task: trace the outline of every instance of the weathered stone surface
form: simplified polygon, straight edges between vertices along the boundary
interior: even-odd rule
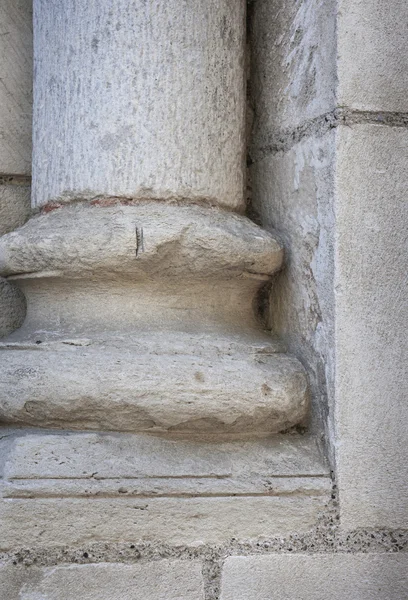
[[[139,205],[106,207],[83,205],[68,206],[37,217],[0,240],[3,274],[13,275],[28,299],[28,316],[22,330],[4,342],[0,349],[6,367],[0,403],[3,422],[52,427],[130,431],[213,433],[257,433],[281,431],[303,420],[308,408],[308,382],[302,366],[294,358],[277,353],[272,340],[261,331],[255,296],[282,262],[282,248],[275,238],[245,218],[217,209],[173,206],[161,203],[143,203]]]
[[[3,235],[21,226],[26,222],[30,215],[30,187],[26,185],[0,184],[0,235]]]
[[[100,274],[107,278],[128,275],[135,279],[170,278],[213,277],[217,275],[222,279],[237,278],[243,275],[270,275],[281,267],[283,255],[281,245],[271,233],[266,232],[246,218],[215,209],[192,206],[180,206],[154,202],[150,202],[129,206],[94,206],[82,203],[55,210],[50,213],[33,218],[22,227],[0,239],[0,274],[7,275],[33,273],[43,277],[50,272],[67,278],[84,277],[88,278]]]
[[[238,352],[196,357],[193,350],[200,342],[189,336],[187,345],[181,350],[169,353],[139,352],[123,343],[119,349],[111,345],[52,345],[48,352],[4,347],[1,352],[3,361],[2,384],[0,395],[0,414],[3,422],[78,429],[107,429],[119,431],[181,432],[193,434],[214,433],[258,433],[279,431],[296,424],[304,418],[308,407],[308,383],[303,367],[295,358],[283,354],[245,353]]]
[[[186,477],[182,479],[170,477],[149,478],[100,479],[95,474],[95,478],[85,479],[25,479],[5,480],[0,482],[0,495],[4,498],[99,498],[178,497],[188,498],[213,496],[217,497],[248,496],[277,496],[282,497],[299,496],[324,496],[329,499],[332,488],[332,483],[329,477],[273,477],[258,476],[218,478],[214,477]]]
[[[0,567],[0,591],[4,600],[34,600],[38,599],[67,600],[138,600],[142,597],[146,600],[203,600],[204,596],[201,564],[195,561],[163,560],[149,563],[130,565],[107,563],[87,565],[66,565],[42,569],[34,567],[28,568],[9,566]]]
[[[333,554],[329,555],[319,554],[307,556],[281,554],[279,555],[244,557],[231,557],[226,559],[223,570],[221,600],[247,600],[252,597],[258,600],[293,600],[297,598],[304,600],[343,600],[347,598],[362,600],[400,600],[405,597],[408,585],[408,554]]]
[[[406,435],[408,383],[406,364],[408,345],[406,331],[408,316],[408,252],[408,179],[406,166],[408,159],[408,130],[400,128],[361,125],[351,128],[340,128],[337,141],[337,186],[338,194],[336,216],[337,230],[336,283],[336,396],[337,467],[340,492],[341,522],[344,528],[369,527],[407,528],[407,488],[408,476],[406,450]]]
[[[94,541],[122,542],[153,541],[171,544],[223,543],[234,539],[266,539],[276,535],[286,535],[294,532],[301,533],[312,529],[327,503],[327,495],[313,496],[270,496],[178,498],[171,497],[153,498],[84,498],[0,499],[0,518],[2,522],[2,534],[0,538],[0,549],[6,550],[11,548],[58,545],[76,545]]]
[[[0,277],[0,338],[6,336],[22,325],[26,314],[26,303],[25,298],[21,291],[14,285],[5,279]]]
[[[270,322],[274,331],[287,343],[289,349],[302,359],[303,364],[307,365],[313,397],[313,427],[324,416],[327,397],[331,405],[334,397],[334,370],[335,366],[334,345],[334,244],[335,228],[334,195],[335,135],[333,131],[322,137],[310,137],[304,139],[287,151],[269,155],[253,165],[250,170],[253,187],[253,207],[265,228],[279,232],[285,248],[286,260],[285,268],[278,274],[270,295]]]
[[[381,0],[340,0],[338,7],[337,25],[338,71],[339,82],[338,95],[339,104],[362,110],[408,112],[408,74],[405,65],[404,53],[408,18],[408,3],[404,0],[390,0],[386,3]]]
[[[32,0],[2,0],[0,7],[0,123],[0,174],[29,174],[31,170],[32,99]]]
[[[262,496],[329,496],[331,492],[331,481],[328,467],[321,455],[313,438],[283,435],[248,441],[215,442],[213,438],[193,442],[180,439],[165,439],[146,435],[70,433],[55,434],[38,432],[29,434],[4,430],[1,452],[4,462],[0,494],[6,498],[110,497],[209,496],[243,495]]]
[[[8,446],[1,451],[7,461],[3,475],[6,479],[44,478],[56,479],[83,478],[105,479],[149,477],[208,477],[249,476],[255,474],[276,477],[329,477],[329,468],[313,438],[305,435],[277,435],[254,441],[237,440],[213,443],[209,440],[198,442],[165,439],[146,435],[100,433],[54,433],[46,432],[24,433],[20,431],[6,430],[5,437]]]
[[[251,77],[251,99],[254,111],[254,128],[251,144],[251,155],[283,142],[277,134],[288,129],[293,130],[302,123],[330,111],[335,107],[336,75],[335,65],[336,57],[335,31],[336,23],[336,3],[332,0],[312,0],[304,2],[293,0],[258,0],[250,4]]]
[[[37,66],[35,77],[33,187],[33,204],[41,205],[58,198],[94,197],[100,194],[144,198],[203,199],[243,210],[244,121],[245,105],[244,73],[245,1],[209,0],[202,4],[172,0],[147,5],[141,0],[122,0],[80,4],[75,0],[53,3],[43,0],[36,0],[34,7],[35,51]]]

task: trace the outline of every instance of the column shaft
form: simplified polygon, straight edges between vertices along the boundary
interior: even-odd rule
[[[38,206],[52,201],[109,196],[144,198],[203,200],[237,209],[243,209],[244,109],[244,26],[245,2],[225,0],[157,0],[147,3],[142,0],[101,0],[97,2],[34,0],[35,64],[33,203]]]

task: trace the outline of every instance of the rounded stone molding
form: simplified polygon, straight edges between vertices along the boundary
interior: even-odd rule
[[[2,374],[2,388],[0,392],[0,413],[2,422],[35,426],[91,430],[133,431],[155,433],[182,434],[191,437],[229,434],[258,435],[280,431],[293,426],[304,418],[308,408],[308,382],[303,368],[295,358],[276,352],[268,337],[207,335],[164,331],[155,335],[149,334],[123,337],[75,338],[28,344],[0,344],[0,354],[8,356]]]
[[[281,267],[283,256],[282,246],[276,238],[245,217],[215,208],[154,202],[143,202],[124,205],[112,199],[113,205],[103,206],[80,202],[61,207],[33,218],[21,228],[0,238],[0,275],[10,276],[79,278],[100,277],[106,278],[129,277],[134,280],[207,278],[234,279],[245,277],[264,280]]]
[[[0,344],[0,353],[6,358],[0,394],[0,415],[3,422],[33,426],[178,434],[190,437],[233,435],[255,436],[287,429],[305,418],[308,406],[308,381],[302,365],[294,358],[282,353],[274,339],[262,332],[257,309],[257,294],[282,264],[283,249],[275,237],[244,217],[216,208],[151,202],[102,206],[79,202],[33,217],[25,226],[0,238],[1,273],[13,279],[27,297],[28,311],[24,325]]]

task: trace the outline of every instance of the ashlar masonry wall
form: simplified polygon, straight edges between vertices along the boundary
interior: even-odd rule
[[[297,430],[256,439],[173,439],[129,432],[41,429],[41,412],[34,427],[2,426],[0,430],[1,471],[0,598],[30,600],[38,597],[56,600],[132,598],[199,600],[292,600],[299,597],[312,600],[402,600],[408,588],[406,551],[408,546],[405,437],[407,381],[406,363],[407,227],[407,77],[402,66],[408,14],[405,1],[311,0],[253,0],[248,3],[248,32],[251,57],[249,94],[253,125],[248,157],[252,202],[249,212],[285,251],[284,267],[269,286],[269,335],[256,355],[292,352],[308,372],[312,398],[311,416]],[[0,144],[2,190],[7,190],[5,233],[21,225],[27,217],[30,164],[31,25],[30,2],[5,2],[1,6],[0,62],[7,92],[0,109]],[[88,352],[87,337],[66,338],[63,355]],[[10,302],[10,283],[4,279],[2,298],[20,315],[25,312],[17,297]],[[163,351],[163,341],[148,333],[142,343],[152,345],[155,357]],[[38,285],[37,304],[41,318],[47,318],[46,296]],[[206,182],[222,196],[226,181],[217,177]],[[226,349],[231,353],[248,349],[242,340]],[[223,355],[228,344],[225,339],[210,348]],[[117,136],[113,141],[119,154],[132,138],[128,135],[122,146]],[[51,351],[49,345],[36,344],[39,357]],[[37,155],[37,168],[46,158],[46,144]],[[114,310],[112,324],[122,321],[121,311]],[[82,189],[88,173],[80,164]],[[92,57],[96,69],[100,38]],[[102,145],[103,160],[109,162],[109,151]],[[114,217],[120,206],[107,207]],[[94,174],[100,184],[107,173]],[[36,194],[45,185],[40,175]],[[199,156],[199,148],[194,148],[192,162]]]

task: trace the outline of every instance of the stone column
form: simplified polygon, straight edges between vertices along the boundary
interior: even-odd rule
[[[286,429],[304,418],[307,408],[307,381],[301,365],[292,357],[279,353],[279,345],[263,332],[260,310],[272,274],[282,265],[282,249],[275,237],[238,214],[244,211],[244,1],[212,0],[205,2],[144,2],[140,0],[88,3],[72,0],[61,3],[35,0],[34,156],[33,165],[33,205],[41,210],[27,225],[1,239],[1,274],[14,279],[27,296],[28,312],[24,326],[3,342],[3,351],[8,352],[1,401],[2,420],[46,427],[178,433],[183,435],[265,433]]]
[[[92,3],[71,0],[61,3],[35,0],[35,78],[33,196],[34,205],[41,206],[51,201],[112,196],[126,198],[192,200],[243,210],[244,112],[245,95],[243,74],[245,2],[176,0],[145,2],[138,0],[103,1]]]

